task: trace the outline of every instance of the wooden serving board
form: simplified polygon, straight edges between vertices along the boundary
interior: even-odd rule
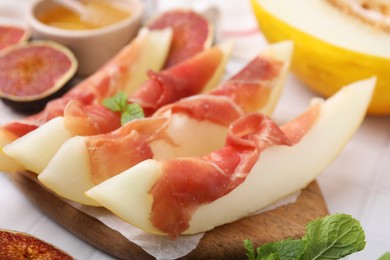
[[[268,242],[289,238],[301,238],[304,234],[307,223],[314,219],[328,214],[327,207],[319,187],[316,182],[312,182],[308,187],[304,189],[295,203],[284,206],[228,224],[224,225],[206,233],[201,240],[197,248],[181,259],[247,259],[242,240],[251,239],[255,247]],[[11,179],[33,204],[39,208],[47,215],[80,238],[111,255],[121,259],[154,259],[137,245],[129,241],[118,232],[111,229],[96,219],[76,209],[40,185],[34,173],[26,172],[8,174]]]

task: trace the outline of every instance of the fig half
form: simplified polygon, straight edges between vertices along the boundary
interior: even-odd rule
[[[0,25],[0,51],[8,47],[21,42],[25,42],[30,37],[30,33],[24,28],[20,26],[12,25]]]
[[[73,53],[67,48],[62,45],[49,41],[36,41],[27,43],[14,45],[3,50],[0,54],[0,97],[6,105],[10,106],[15,110],[20,112],[29,113],[38,112],[45,106],[48,101],[61,95],[67,91],[66,84],[74,76],[78,66],[78,63]]]
[[[19,232],[8,230],[0,229],[0,259],[16,260],[17,259],[34,259],[38,260],[51,259],[57,259],[70,260],[75,259],[67,253],[60,249],[46,242],[26,233]]]
[[[169,56],[165,64],[165,68],[170,67],[183,61],[209,47],[212,45],[214,33],[214,26],[206,17],[201,14],[189,9],[174,9],[160,14],[154,17],[147,22],[147,27],[151,29],[161,29],[169,27],[173,29],[173,36]]]

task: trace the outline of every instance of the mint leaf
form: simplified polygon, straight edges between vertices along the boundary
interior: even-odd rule
[[[244,246],[246,247],[249,260],[295,260],[332,259],[339,259],[355,252],[362,250],[365,246],[365,235],[359,221],[346,214],[335,214],[317,219],[309,223],[306,228],[306,235],[301,239],[290,239],[268,243],[257,248],[255,253],[251,240],[244,240]],[[390,260],[390,254],[386,253],[380,260]]]
[[[355,252],[362,250],[365,246],[365,236],[360,223],[349,215],[343,214],[334,214],[326,217],[315,220],[309,223],[306,233],[302,240],[306,241],[307,247],[304,254],[301,259],[305,260],[320,259],[339,259]]]
[[[115,112],[121,112],[125,110],[128,104],[127,100],[127,96],[125,92],[119,92],[114,96],[103,100],[103,105],[107,108]]]
[[[256,259],[257,260],[279,260],[281,259],[279,255],[276,253],[271,253],[266,256],[260,256],[258,255]]]
[[[378,260],[390,260],[390,252],[386,252],[385,254],[381,256]]]
[[[261,247],[257,248],[257,259],[265,259],[273,254],[276,258],[269,258],[272,259],[291,260],[295,260],[300,258],[304,252],[305,248],[305,241],[299,240],[287,239],[289,240],[284,240],[277,242],[273,242],[266,244]]]
[[[123,125],[128,122],[135,119],[144,118],[144,114],[143,110],[139,104],[133,103],[132,104],[128,104],[124,111],[122,112],[121,119],[121,124]]]
[[[107,108],[115,112],[121,112],[121,125],[123,125],[132,120],[140,118],[144,118],[144,113],[142,108],[139,104],[133,103],[129,104],[127,100],[127,96],[125,92],[119,92],[114,96],[103,100],[102,104]]]
[[[251,241],[247,240],[244,241],[244,245],[247,250],[247,255],[249,260],[294,260],[298,259],[304,253],[305,247],[305,242],[302,240],[294,240],[290,239],[288,240],[284,240],[282,241],[269,243],[257,248],[256,252]]]
[[[245,239],[243,243],[245,248],[246,248],[247,252],[246,256],[247,255],[249,260],[256,260],[256,253],[254,248],[253,245],[252,241],[248,239]]]

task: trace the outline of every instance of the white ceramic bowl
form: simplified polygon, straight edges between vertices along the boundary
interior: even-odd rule
[[[126,8],[132,13],[129,17],[117,23],[107,26],[95,29],[85,30],[72,30],[62,29],[50,26],[43,23],[36,18],[38,16],[52,8],[57,4],[50,0],[35,0],[28,9],[27,14],[27,22],[31,29],[33,39],[40,39],[51,40],[64,45],[73,51],[79,62],[79,66],[77,74],[81,76],[86,76],[92,74],[119,51],[124,46],[129,43],[136,34],[140,26],[144,10],[143,3],[139,0],[121,0]]]

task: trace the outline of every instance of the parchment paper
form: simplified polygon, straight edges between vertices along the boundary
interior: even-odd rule
[[[133,226],[117,217],[107,210],[103,208],[87,206],[72,202],[69,202],[69,204],[81,211],[97,219],[110,228],[119,232],[130,241],[138,245],[149,254],[153,256],[158,260],[175,259],[186,255],[196,248],[204,234],[203,233],[192,235],[179,236],[176,240],[172,240],[168,237],[146,233],[138,228]],[[254,213],[255,214],[260,214],[263,212],[274,209],[277,207],[293,203],[296,201],[300,193],[298,192],[294,194]]]

